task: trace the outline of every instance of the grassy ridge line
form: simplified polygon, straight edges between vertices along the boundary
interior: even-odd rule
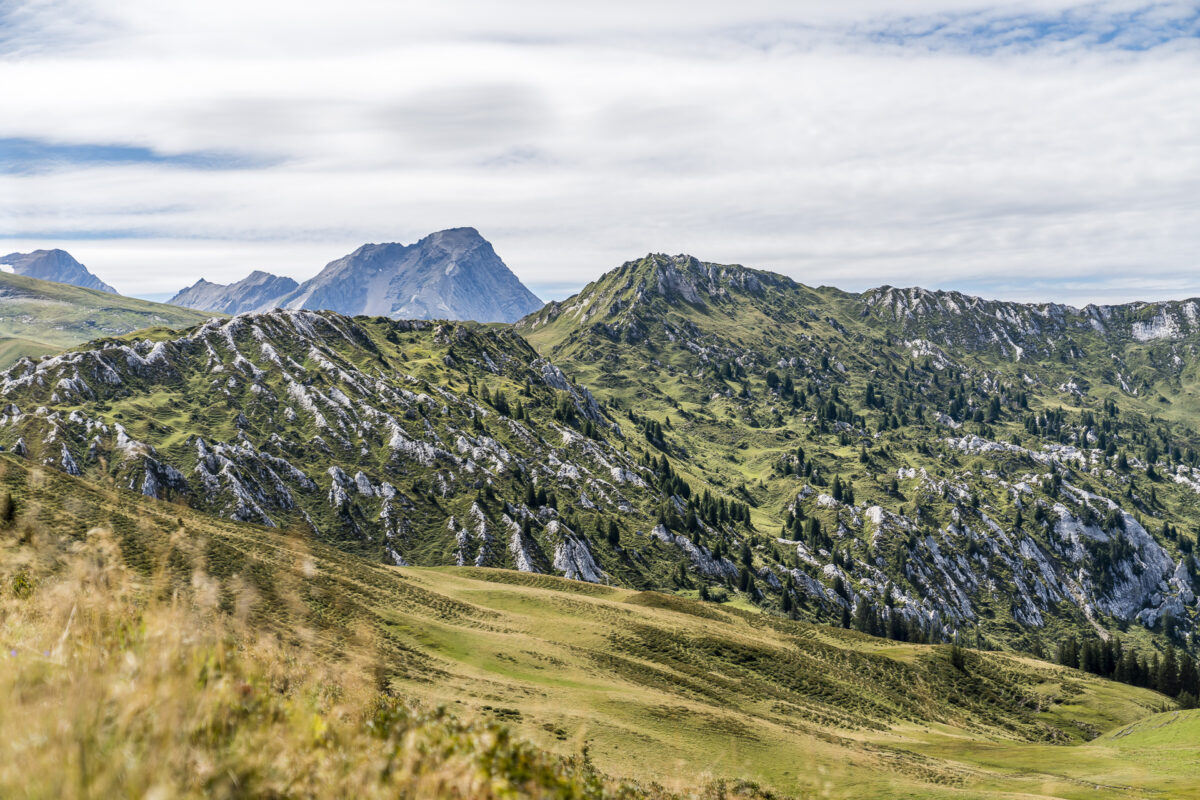
[[[1041,776],[1013,779],[1000,767],[976,763],[969,746],[1045,754],[1077,749],[1029,743],[1083,738],[1076,707],[1087,707],[1092,728],[1118,728],[1163,705],[1162,697],[1031,660],[997,654],[969,653],[965,675],[953,672],[944,647],[897,645],[863,635],[659,595],[502,571],[382,567],[301,537],[233,523],[97,485],[0,457],[0,485],[15,496],[19,516],[3,534],[4,645],[19,650],[22,668],[55,651],[77,597],[80,605],[66,640],[78,659],[67,673],[17,672],[8,696],[31,698],[5,710],[15,731],[45,719],[68,725],[101,758],[77,756],[70,738],[20,739],[2,755],[9,787],[22,784],[15,766],[31,757],[81,773],[81,764],[119,764],[124,751],[136,766],[85,774],[84,788],[153,779],[150,763],[168,764],[174,793],[220,793],[228,772],[241,787],[315,786],[371,785],[368,765],[387,757],[361,727],[375,712],[379,692],[454,707],[463,718],[493,718],[535,742],[549,781],[558,765],[589,781],[583,765],[543,754],[589,754],[598,769],[692,796],[720,777],[746,778],[793,794],[836,796],[956,796],[993,783],[1027,791]],[[492,728],[461,728],[394,709],[404,740],[451,735],[459,761],[476,775],[479,738]],[[193,683],[215,663],[227,678],[219,692]],[[124,651],[139,665],[170,654],[161,673],[131,671]],[[121,692],[171,699],[161,712]],[[31,793],[46,796],[74,791],[61,779]],[[238,706],[244,684],[257,700]],[[88,722],[98,709],[112,725]],[[221,768],[197,773],[196,762]],[[77,681],[88,693],[65,691]]]

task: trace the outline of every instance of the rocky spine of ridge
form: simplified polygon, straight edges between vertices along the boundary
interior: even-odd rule
[[[620,430],[589,394],[512,334],[422,321],[361,323],[332,313],[281,310],[209,323],[171,340],[108,343],[34,362],[26,358],[0,376],[0,395],[9,401],[0,414],[0,439],[15,453],[74,475],[109,478],[132,491],[160,499],[181,501],[223,517],[275,527],[297,526],[358,552],[377,553],[393,563],[454,563],[559,573],[584,580],[610,580],[596,553],[595,530],[576,530],[558,508],[628,516],[667,501],[650,487],[654,476],[603,437],[579,432],[600,429],[620,441]],[[441,352],[441,365],[458,390],[391,369],[381,354],[378,336]],[[189,420],[193,434],[176,438],[152,420],[116,419],[104,410],[128,397],[162,397]],[[487,381],[502,379],[529,387],[509,400],[481,401]]]
[[[991,350],[1015,361],[1062,352],[1073,358],[1082,353],[1084,340],[1096,337],[1117,348],[1132,343],[1171,342],[1200,336],[1200,301],[1193,299],[1152,303],[1138,302],[1116,305],[1088,305],[1081,309],[1054,303],[1035,304],[990,300],[950,291],[931,291],[915,287],[902,289],[884,286],[861,295],[862,315],[899,324],[903,336],[931,340],[942,346],[974,351]]]

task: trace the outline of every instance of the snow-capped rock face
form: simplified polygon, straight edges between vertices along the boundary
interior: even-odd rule
[[[0,257],[0,269],[23,276],[72,285],[117,294],[116,290],[99,279],[65,251],[58,249],[51,250],[38,250],[28,253],[12,253]]]

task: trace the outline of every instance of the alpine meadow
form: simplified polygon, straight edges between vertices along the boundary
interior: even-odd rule
[[[1200,798],[1200,107],[1200,11],[1193,2],[917,0],[582,3],[456,0],[435,4],[19,0],[0,4],[0,239],[0,440],[0,798],[380,798],[688,800],[1166,800]]]

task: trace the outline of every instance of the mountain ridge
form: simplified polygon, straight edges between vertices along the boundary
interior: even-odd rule
[[[754,483],[752,508],[779,504],[780,543],[800,540],[796,555],[847,587],[862,585],[886,596],[915,581],[904,605],[920,606],[916,595],[939,596],[937,612],[972,621],[998,614],[980,594],[981,587],[1009,581],[1014,604],[1001,612],[1031,632],[1047,626],[1061,599],[1077,606],[1083,625],[1097,603],[1120,618],[1156,627],[1166,615],[1195,616],[1196,589],[1190,539],[1183,550],[1161,548],[1157,527],[1168,529],[1197,513],[1194,491],[1178,498],[1179,508],[1150,510],[1117,468],[1119,447],[1144,448],[1146,425],[1187,464],[1159,464],[1162,445],[1149,447],[1139,467],[1154,481],[1166,469],[1181,486],[1192,480],[1197,436],[1193,422],[1166,433],[1150,388],[1176,396],[1198,380],[1184,353],[1195,356],[1200,340],[1185,325],[1191,301],[1092,308],[1073,316],[1064,307],[968,300],[964,295],[883,288],[858,294],[805,286],[783,276],[681,256],[649,255],[615,269],[566,300],[556,302],[515,324],[539,352],[568,369],[603,400],[673,426],[663,445],[675,458],[699,460]],[[1102,574],[1112,566],[1092,559],[1091,543],[1073,552],[1059,537],[1110,542],[1115,526],[1121,542],[1142,541],[1132,562],[1090,587],[1071,576],[1080,565]],[[977,551],[990,538],[988,561],[1033,558],[1033,572],[1010,560],[1003,580],[967,560],[956,564],[939,553]],[[856,504],[839,496],[847,472],[858,490],[864,477],[874,500]],[[991,511],[947,507],[946,497],[988,497]],[[1080,421],[1051,434],[1064,412],[1054,404],[1068,399]],[[1031,510],[1052,535],[1026,541]],[[1133,432],[1111,418],[1134,399]],[[751,467],[728,455],[746,446],[757,455]],[[836,555],[848,536],[862,536],[850,557]],[[886,550],[899,537],[908,543],[881,559],[871,542]],[[981,482],[981,471],[1005,488],[999,497]],[[922,466],[909,458],[923,452],[945,454]],[[961,453],[981,462],[974,471],[957,466]],[[1185,320],[1172,326],[1149,321],[1172,314]],[[1023,423],[1001,434],[996,428],[1004,418]],[[838,457],[823,469],[813,450]],[[947,539],[923,539],[916,532],[940,530]],[[1134,575],[1158,577],[1133,590]],[[1048,480],[1059,481],[1049,497],[1039,497]],[[952,512],[939,520],[926,503]],[[1083,477],[1062,473],[1084,463]],[[1094,524],[1096,515],[1110,518],[1106,528]],[[1165,327],[1179,336],[1153,336]]]
[[[276,276],[261,270],[255,270],[242,280],[229,284],[216,284],[201,278],[195,284],[180,291],[167,302],[174,305],[201,310],[232,314],[243,313],[249,311],[262,311],[270,309],[276,300],[295,291],[300,285],[294,280],[287,277]]]
[[[106,342],[58,358],[20,364],[2,377],[11,408],[0,425],[0,442],[50,466],[87,473],[241,520],[306,528],[349,549],[401,563],[500,566],[657,588],[701,584],[734,591],[778,611],[931,641],[967,629],[1005,646],[1043,652],[1072,631],[1191,645],[1198,617],[1196,563],[1187,520],[1200,515],[1200,439],[1185,404],[1197,375],[1180,353],[1194,353],[1197,341],[1136,338],[1131,320],[1067,329],[1017,361],[985,324],[1023,327],[1017,307],[979,306],[933,294],[894,294],[888,303],[743,267],[652,254],[611,271],[578,294],[505,327],[397,321],[286,309],[213,322],[184,333]],[[148,417],[147,404],[174,409],[168,423]]]
[[[1090,303],[1081,307],[1052,301],[1038,302],[998,300],[951,289],[930,290],[919,286],[902,287],[885,284],[856,293],[826,285],[808,286],[784,274],[740,265],[706,262],[687,254],[650,253],[603,274],[567,299],[554,301],[516,323],[520,326],[534,326],[545,323],[544,315],[555,315],[582,301],[592,302],[592,295],[623,279],[629,289],[633,280],[665,299],[677,298],[693,304],[727,299],[729,290],[740,290],[751,295],[758,294],[764,285],[827,294],[844,298],[857,298],[863,305],[861,313],[889,314],[897,322],[935,316],[951,317],[973,312],[1012,325],[1038,318],[1056,334],[1089,327],[1099,332],[1146,341],[1163,338],[1177,338],[1200,330],[1200,297],[1107,304]],[[1030,323],[1025,332],[1043,334],[1046,329]],[[1128,323],[1129,329],[1115,327],[1117,323]]]
[[[463,227],[434,232],[411,245],[391,243],[362,245],[351,253],[326,265],[317,275],[301,283],[260,272],[227,286],[202,282],[179,292],[170,302],[185,306],[236,313],[267,310],[273,307],[332,311],[348,315],[380,315],[403,319],[448,319],[484,322],[512,322],[543,305],[509,269],[475,228]]]

